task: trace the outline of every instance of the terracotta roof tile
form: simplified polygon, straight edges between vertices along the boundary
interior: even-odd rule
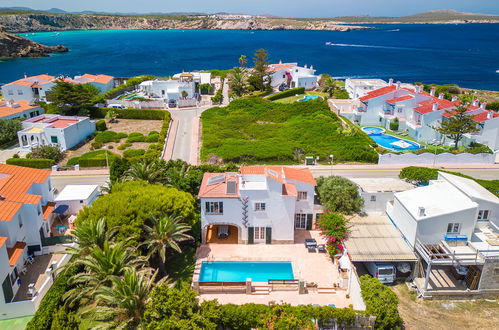
[[[433,99],[425,101],[419,103],[419,106],[414,108],[414,111],[419,112],[417,113],[424,114],[429,113],[434,111],[433,108],[433,104],[438,103],[438,106],[437,111],[440,110],[449,109],[454,107],[455,105],[451,101],[444,99],[439,99],[435,97],[433,97]]]
[[[13,85],[19,85],[28,87],[32,86],[35,87],[39,87],[44,84],[54,81],[56,78],[53,76],[52,76],[44,74],[41,75],[33,76],[20,79],[10,83],[9,83],[4,86]]]
[[[295,185],[290,183],[285,183],[284,185],[283,183],[282,195],[284,196],[297,197],[298,195],[298,193]]]
[[[298,63],[281,63],[277,64],[270,64],[267,71],[270,72],[275,72],[280,70],[287,69],[294,67],[298,65]]]
[[[396,90],[397,88],[396,84],[391,86],[387,86],[370,92],[368,92],[368,94],[358,99],[361,101],[364,102],[369,100],[380,96],[385,95]]]
[[[18,241],[12,248],[8,248],[9,265],[12,267],[15,266],[20,257],[21,257],[26,246],[26,242],[20,242]]]
[[[14,103],[20,106],[16,107],[13,107],[6,104],[8,103],[2,102],[0,104],[0,118],[6,117],[23,112],[27,110],[35,109],[37,108],[41,110],[41,108],[37,105],[30,105],[30,102],[26,100],[21,100],[14,102]]]
[[[414,98],[414,96],[410,95],[405,95],[403,96],[387,100],[386,102],[391,104],[408,100]]]
[[[8,238],[6,237],[0,237],[0,248],[2,248],[5,243],[6,242]]]
[[[202,181],[200,190],[197,197],[208,198],[239,198],[239,191],[238,184],[236,184],[236,194],[227,194],[227,182],[234,181],[238,182],[238,177],[237,179],[236,173],[205,173]],[[220,175],[225,175],[224,181],[216,184],[208,185],[208,179]]]
[[[53,212],[55,208],[56,204],[55,202],[48,202],[47,204],[42,207],[43,217],[44,220],[47,220]]]

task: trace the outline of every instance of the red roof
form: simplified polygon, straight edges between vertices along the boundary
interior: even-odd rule
[[[298,196],[298,193],[295,185],[294,184],[286,183],[282,185],[282,194],[283,196],[296,197]]]
[[[282,183],[284,178],[296,181],[304,182],[309,184],[316,185],[316,182],[312,174],[308,168],[294,168],[283,166],[276,166],[258,165],[253,166],[241,166],[240,171],[241,174],[264,174],[277,180]],[[273,172],[279,176],[275,177],[272,173]]]
[[[391,86],[387,86],[370,92],[366,95],[358,99],[363,102],[364,102],[369,100],[380,96],[385,95],[396,90],[397,88],[397,86],[393,85]]]
[[[414,108],[415,111],[421,114],[424,114],[429,113],[434,111],[433,108],[433,104],[437,103],[438,105],[437,111],[440,110],[449,109],[454,107],[454,105],[451,101],[444,99],[439,99],[435,97],[431,100],[420,102],[418,107]]]
[[[406,95],[404,96],[403,96],[387,100],[386,102],[391,104],[408,100],[414,98],[414,96],[410,95]]]
[[[270,72],[275,72],[280,70],[292,68],[298,65],[298,63],[281,63],[277,64],[270,64],[268,67],[267,71]]]
[[[9,259],[9,264],[11,267],[15,266],[20,257],[21,257],[26,246],[26,242],[21,242],[17,241],[15,245],[11,248],[7,248],[8,255]]]
[[[239,190],[237,182],[238,180],[236,173],[205,173],[204,175],[198,195],[199,197],[208,198],[239,198]],[[236,182],[236,194],[227,194],[227,182],[234,181]],[[224,181],[219,183],[208,185],[208,180],[213,177],[219,176],[220,175],[225,175]]]

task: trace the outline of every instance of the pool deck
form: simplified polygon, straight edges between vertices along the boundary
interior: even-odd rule
[[[339,272],[337,264],[334,264],[327,253],[309,253],[303,243],[305,238],[315,238],[319,244],[325,243],[318,231],[297,230],[295,234],[295,244],[274,244],[270,245],[262,244],[245,245],[239,244],[205,244],[199,247],[196,253],[197,260],[195,272],[199,272],[201,263],[205,261],[288,261],[292,262],[295,278],[310,283],[316,283],[318,288],[330,288],[344,282],[343,276]],[[346,298],[347,290],[342,288],[328,290],[330,293],[318,293],[316,289],[310,287],[307,294],[300,294],[296,291],[273,291],[265,295],[234,293],[204,293],[200,295],[200,301],[217,299],[222,304],[230,303],[234,304],[257,303],[269,304],[269,302],[286,303],[293,305],[308,304],[328,305],[333,304],[337,307],[348,307],[352,302],[350,298]]]

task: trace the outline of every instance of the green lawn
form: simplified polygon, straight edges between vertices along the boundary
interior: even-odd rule
[[[312,91],[311,91],[303,93],[297,96],[293,96],[273,101],[273,102],[280,103],[288,104],[293,103],[302,98],[306,95],[319,95],[325,98],[325,99],[329,98],[329,94],[328,93]],[[338,94],[342,91],[338,91],[333,97],[334,98],[340,98],[341,94]]]
[[[18,318],[3,320],[0,321],[0,329],[13,330],[24,330],[26,327],[27,323],[31,320],[33,316],[25,316],[27,317],[22,317]]]
[[[210,109],[202,113],[203,143],[201,154],[202,160],[206,161],[213,156],[219,157],[225,162],[233,161],[239,163],[243,162],[257,164],[294,164],[303,162],[303,156],[312,155],[327,160],[332,153],[336,162],[377,162],[377,155],[373,147],[374,143],[368,136],[353,128],[343,128],[338,117],[330,111],[327,102],[318,100],[305,102],[296,102],[288,104],[268,101],[257,98],[244,98],[232,102],[228,107]]]

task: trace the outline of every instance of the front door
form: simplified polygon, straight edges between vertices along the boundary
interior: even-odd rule
[[[299,213],[295,214],[295,229],[307,229],[307,215],[305,214],[304,214]]]
[[[254,227],[254,243],[266,243],[266,227]]]
[[[4,295],[5,303],[9,303],[12,301],[13,295],[12,285],[11,282],[10,277],[8,274],[2,284],[2,287]]]

